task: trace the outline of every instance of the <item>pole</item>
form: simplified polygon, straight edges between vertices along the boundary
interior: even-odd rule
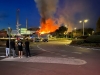
[[[9,31],[9,58],[11,56],[10,53],[11,48],[10,47],[10,28]]]
[[[28,20],[26,18],[26,30],[28,27]]]
[[[75,29],[75,38],[76,36],[76,27]]]
[[[11,40],[10,37],[11,39],[10,35],[12,30],[9,26],[8,28],[8,32],[9,36],[9,58],[11,55],[10,51],[11,53],[10,41]]]
[[[84,20],[83,22],[83,37],[84,35]]]

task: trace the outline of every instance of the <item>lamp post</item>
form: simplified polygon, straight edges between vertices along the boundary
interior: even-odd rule
[[[86,20],[80,21],[78,22],[83,23],[83,37],[84,35],[84,23],[87,23],[88,22],[87,18]]]
[[[11,36],[10,38],[12,29],[9,27],[8,26],[8,30],[9,40],[9,57],[10,55],[10,49],[11,51],[10,44],[10,40]]]
[[[75,30],[75,37],[76,35],[76,28],[74,28]]]
[[[94,31],[92,31],[92,36],[94,33]]]
[[[39,38],[41,34],[41,26],[39,26],[38,37]]]

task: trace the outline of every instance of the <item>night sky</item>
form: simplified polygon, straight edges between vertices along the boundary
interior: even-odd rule
[[[63,24],[67,25],[72,29],[74,29],[74,27],[78,28],[82,28],[82,24],[79,23],[80,20],[88,19],[89,20],[85,25],[85,27],[90,27],[95,29],[96,27],[96,23],[98,19],[100,16],[100,0],[59,0],[59,3],[58,0],[56,0],[58,2],[53,6],[55,6],[54,9],[55,7],[54,11],[48,10],[52,12],[48,14],[50,14],[50,17],[52,16],[57,22],[58,23],[62,25]],[[41,15],[40,17],[41,11],[40,13],[38,6],[37,8],[38,3],[34,0],[0,0],[0,29],[7,28],[7,27],[11,27],[12,29],[16,29],[16,14],[17,9],[20,9],[20,21],[21,27],[25,27],[26,23],[26,17],[28,20],[28,27],[39,27],[40,23]],[[53,1],[56,1],[54,0],[43,0],[47,2],[47,6],[46,7],[49,5],[53,5],[52,4]],[[49,6],[50,9],[52,9],[54,8]],[[51,14],[52,13],[53,11],[53,14]],[[51,4],[49,4],[50,2]]]

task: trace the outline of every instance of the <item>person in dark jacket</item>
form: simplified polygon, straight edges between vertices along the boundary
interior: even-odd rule
[[[16,56],[15,51],[16,47],[15,46],[15,40],[13,40],[10,42],[12,53],[13,53],[13,57],[15,57]]]
[[[9,51],[10,53],[9,48],[9,40],[7,40],[6,43],[6,57],[10,56],[9,55]]]
[[[28,39],[26,39],[25,44],[25,45],[26,57],[27,57],[31,56],[30,52],[30,48],[29,47],[30,43]]]

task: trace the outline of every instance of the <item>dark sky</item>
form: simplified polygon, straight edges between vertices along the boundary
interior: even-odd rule
[[[95,29],[96,27],[96,23],[98,19],[100,16],[100,1],[98,0],[59,0],[58,4],[57,6],[56,4],[57,8],[55,11],[54,15],[52,15],[56,20],[57,22],[58,20],[59,24],[65,24],[69,26],[73,29],[74,27],[79,28],[83,27],[82,26],[82,24],[79,24],[79,20],[83,20],[86,19],[90,20],[85,24],[85,27],[91,27]],[[21,27],[25,27],[26,19],[27,17],[28,21],[28,27],[39,27],[40,23],[40,18],[41,20],[39,9],[37,7],[37,3],[33,0],[0,0],[0,29],[6,28],[8,27],[12,27],[10,28],[16,29],[16,13],[17,9],[20,9],[20,21]],[[47,4],[48,3],[52,0],[47,0]]]

